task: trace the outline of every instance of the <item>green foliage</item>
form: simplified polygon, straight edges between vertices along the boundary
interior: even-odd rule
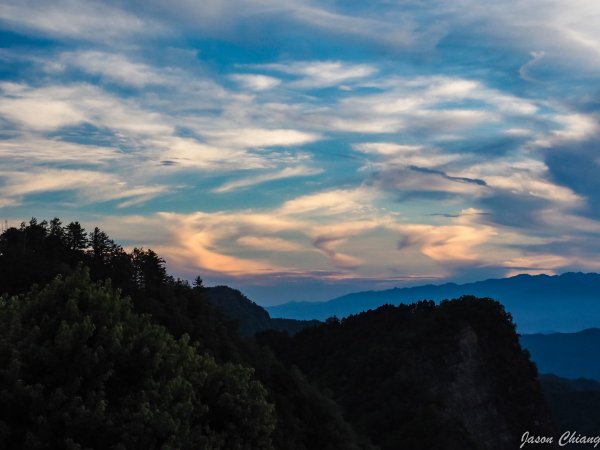
[[[79,272],[62,280],[56,280],[45,288],[17,297],[1,297],[0,305],[0,448],[145,448],[268,449],[275,421],[273,407],[266,400],[266,391],[255,378],[252,370],[236,364],[218,364],[212,357],[200,355],[186,335],[176,340],[162,327],[152,324],[148,317],[133,312],[131,302],[114,293],[110,286],[91,283],[87,272]]]

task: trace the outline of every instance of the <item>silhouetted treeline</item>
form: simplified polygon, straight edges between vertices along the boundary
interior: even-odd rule
[[[98,228],[88,233],[77,221],[64,226],[58,218],[48,222],[33,219],[17,228],[9,228],[0,235],[0,293],[23,296],[10,299],[5,295],[1,306],[0,317],[14,325],[16,332],[3,321],[0,333],[0,388],[4,394],[0,401],[0,448],[160,448],[191,448],[198,442],[205,443],[194,448],[219,449],[271,448],[292,450],[357,448],[354,433],[343,418],[337,405],[308,383],[300,372],[288,369],[267,350],[260,348],[238,334],[235,323],[223,315],[207,299],[200,279],[192,286],[167,274],[163,259],[151,250],[135,249],[129,254]],[[97,348],[102,318],[92,311],[79,318],[64,317],[70,313],[68,302],[79,302],[78,292],[70,299],[68,289],[101,290],[103,297],[130,296],[136,324],[144,313],[155,324],[166,330],[160,339],[191,339],[178,352],[195,352],[204,364],[216,364],[215,373],[232,374],[221,378],[221,391],[228,394],[206,405],[209,411],[182,414],[167,409],[158,421],[152,418],[160,412],[152,402],[143,402],[143,395],[150,395],[154,401],[172,403],[178,395],[192,395],[191,402],[201,401],[205,385],[172,394],[161,386],[169,382],[173,369],[162,369],[160,382],[151,377],[141,394],[130,402],[115,404],[112,395],[103,400],[94,392],[104,392],[104,377],[119,385],[125,376],[124,389],[139,389],[132,379],[141,376],[135,363],[127,369],[88,370],[82,354],[104,351]],[[82,346],[81,352],[56,356],[61,350],[52,345],[44,347],[50,341],[61,339],[63,324],[77,328],[83,326],[93,328],[91,340],[73,343]],[[95,412],[88,412],[86,417],[96,420],[97,433],[106,434],[105,441],[79,440],[93,424],[76,425],[59,422],[63,418],[77,415],[82,407],[79,398],[91,397],[98,401]],[[273,409],[264,409],[264,418],[245,418],[265,436],[252,438],[236,421],[240,414],[255,414],[242,408],[244,403],[261,405],[261,389],[247,390],[254,383],[266,391],[264,399]],[[127,350],[115,357],[140,362],[139,358],[167,358],[169,365],[182,356],[157,353],[161,345],[155,340],[153,345]],[[122,421],[123,415],[132,414],[130,434],[137,436],[147,435],[146,440],[121,447],[113,445],[127,429],[116,430],[116,416]],[[174,425],[173,421],[200,420],[206,436],[221,436],[222,439],[177,441],[174,435],[185,429],[194,434],[193,423]],[[44,286],[59,275],[75,277],[50,288],[52,294],[35,289],[28,293],[33,285]],[[43,342],[35,341],[39,337],[21,333],[43,322],[49,327]],[[34,347],[53,361],[34,370]],[[130,329],[130,323],[117,321],[110,326],[124,334],[142,332]],[[72,374],[82,385],[73,387],[71,378],[59,378],[66,366],[77,368]],[[54,395],[77,398],[65,404],[55,413]],[[31,350],[27,361],[14,349],[24,346]],[[16,397],[12,393],[22,382],[26,393]],[[95,287],[93,281],[111,280],[109,287]],[[80,273],[80,266],[89,268],[89,280]],[[14,415],[13,406],[20,402],[21,413]],[[46,385],[47,377],[53,377],[52,384]],[[179,408],[189,408],[190,404],[184,402]],[[68,358],[70,365],[59,367]],[[135,410],[142,403],[146,409]],[[240,372],[241,379],[231,371]]]

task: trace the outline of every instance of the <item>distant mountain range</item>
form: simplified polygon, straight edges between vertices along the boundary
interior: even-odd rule
[[[600,345],[600,329],[594,328],[574,333],[558,333],[521,335],[520,340],[521,345],[530,352],[531,358],[536,364],[540,373],[551,373],[568,379],[585,378],[600,380],[600,360],[597,356]]]
[[[300,319],[304,320],[313,319],[324,320],[332,316],[343,317],[379,307],[384,304],[410,303],[424,299],[439,300],[457,298],[463,295],[473,295],[479,297],[489,297],[501,302],[512,315],[520,333],[559,332],[572,332],[600,326],[600,274],[592,273],[566,273],[561,275],[552,276],[544,275],[518,275],[510,278],[494,279],[464,284],[447,283],[440,285],[427,285],[378,291],[357,292],[323,302],[291,302],[266,308],[272,317]]]

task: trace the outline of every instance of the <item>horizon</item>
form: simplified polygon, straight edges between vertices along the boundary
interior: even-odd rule
[[[199,275],[209,284],[231,285],[263,306],[313,299],[323,301],[353,292],[452,282],[459,284],[516,275],[600,271],[600,186],[597,175],[600,165],[600,99],[596,83],[600,70],[600,4],[535,0],[516,3],[436,0],[424,6],[419,2],[278,2],[271,0],[184,2],[125,2],[10,0],[0,9],[0,221],[15,226],[31,217],[79,222],[89,231],[97,225],[126,248],[149,247],[166,259],[169,272],[188,281]]]
[[[297,304],[306,303],[326,303],[332,300],[337,300],[341,298],[355,294],[359,294],[398,289],[405,289],[425,287],[436,287],[450,284],[460,286],[472,284],[483,283],[490,281],[509,279],[526,276],[527,277],[561,277],[565,275],[600,275],[600,273],[594,272],[573,272],[569,271],[550,275],[546,274],[532,274],[524,273],[512,275],[508,277],[496,278],[489,278],[458,283],[451,280],[444,281],[443,283],[436,283],[418,284],[407,286],[396,286],[385,289],[373,289],[369,290],[348,292],[344,294],[322,300],[293,300],[279,303],[264,305],[247,295],[241,290],[231,286],[227,286],[238,290],[250,300],[266,308],[275,307],[293,303]],[[209,287],[219,287],[224,285],[206,286]],[[558,331],[550,331],[547,333],[555,333]]]

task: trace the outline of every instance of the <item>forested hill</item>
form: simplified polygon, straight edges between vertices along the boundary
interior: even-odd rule
[[[279,331],[283,331],[294,334],[307,327],[319,325],[322,322],[315,320],[307,320],[309,321],[290,319],[273,319],[266,310],[249,299],[238,290],[226,286],[206,287],[205,292],[208,300],[213,304],[227,317],[236,322],[242,335],[249,336],[253,335],[257,332],[271,329]]]
[[[148,249],[125,250],[97,228],[88,233],[76,222],[64,225],[56,218],[49,222],[32,220],[0,234],[0,312],[0,448],[21,449],[155,448],[250,449],[462,449],[511,448],[523,431],[552,432],[553,426],[541,396],[535,369],[521,349],[510,319],[496,301],[465,298],[436,306],[428,302],[402,307],[383,307],[363,315],[306,328],[295,336],[270,330],[254,338],[241,336],[234,320],[225,316],[210,300],[199,276],[193,284],[170,277],[160,256]],[[238,294],[225,287],[222,295]],[[490,435],[498,435],[493,446]]]
[[[324,326],[305,329],[292,338],[272,331],[258,334],[259,341],[273,348],[278,356],[288,364],[298,366],[317,385],[332,392],[334,398],[347,413],[348,419],[355,428],[364,431],[378,448],[387,449],[411,448],[464,449],[514,449],[519,447],[521,434],[528,429],[532,434],[553,435],[555,430],[536,378],[536,369],[520,346],[512,322],[498,302],[470,297],[464,297],[458,300],[444,301],[437,307],[431,300],[396,307],[388,305],[341,320],[330,318]]]

